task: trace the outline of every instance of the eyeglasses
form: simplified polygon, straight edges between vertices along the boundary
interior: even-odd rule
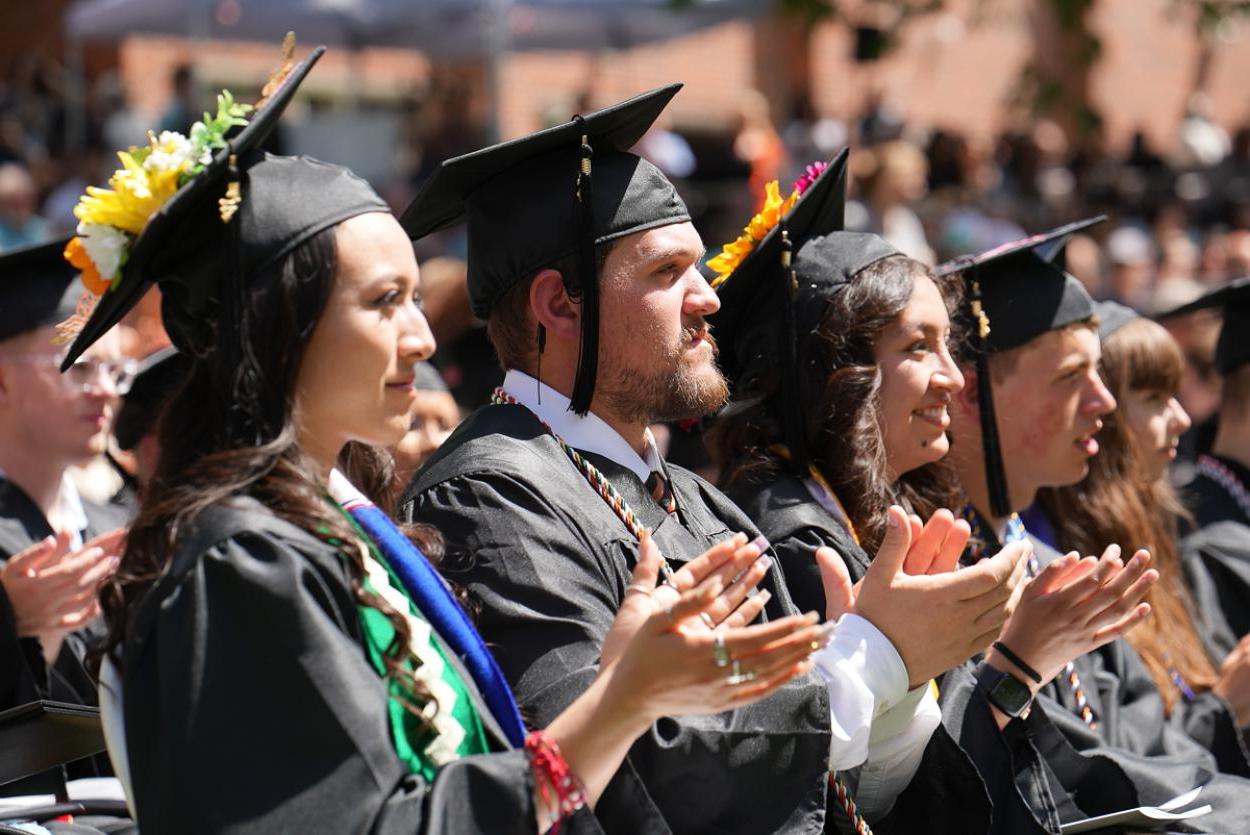
[[[132,359],[116,360],[108,360],[96,358],[82,358],[73,363],[60,377],[66,387],[85,393],[101,389],[100,383],[101,375],[109,381],[118,395],[124,395],[128,393],[134,381],[139,363]],[[64,357],[53,355],[39,354],[7,357],[3,361],[47,367],[59,369]]]

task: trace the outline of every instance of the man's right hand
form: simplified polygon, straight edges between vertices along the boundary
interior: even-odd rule
[[[50,536],[10,558],[0,570],[0,581],[13,609],[17,632],[20,637],[55,637],[83,626],[99,613],[97,595],[100,583],[116,569],[126,531],[119,529],[91,540],[80,550],[70,553],[69,534]]]
[[[903,509],[892,505],[885,537],[857,590],[852,590],[837,556],[828,548],[817,552],[828,601],[827,619],[835,619],[848,609],[868,620],[890,640],[906,665],[911,689],[954,667],[986,648],[999,633],[1008,615],[1013,594],[1023,576],[1031,547],[1026,541],[1009,545],[996,555],[964,569],[914,576],[904,572],[904,566],[952,566],[950,542],[966,541],[966,531],[958,527],[949,513],[936,515],[918,532]]]

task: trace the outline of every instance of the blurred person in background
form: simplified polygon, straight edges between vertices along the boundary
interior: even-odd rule
[[[911,206],[926,195],[928,173],[926,159],[921,151],[908,142],[897,140],[879,145],[858,154],[852,164],[861,199],[847,205],[847,229],[877,233],[905,255],[928,265],[933,265],[935,255],[927,240],[924,228]]]
[[[1188,304],[1160,315],[1167,318],[1213,309],[1224,311],[1213,363],[1222,380],[1215,432],[1209,452],[1198,456],[1192,480],[1182,485],[1182,496],[1194,519],[1183,543],[1185,559],[1211,627],[1210,642],[1227,653],[1250,653],[1250,645],[1243,640],[1250,634],[1250,338],[1250,277],[1231,283]]]
[[[122,452],[129,454],[133,467],[127,474],[135,493],[141,492],[156,471],[159,459],[158,422],[165,405],[185,380],[190,366],[188,358],[171,346],[147,357],[140,363],[133,382],[122,398],[114,429],[117,445]]]
[[[97,615],[96,586],[116,567],[125,518],[115,510],[83,499],[68,474],[69,467],[97,458],[106,448],[119,389],[126,385],[114,360],[117,339],[105,340],[63,375],[58,371],[65,349],[55,344],[56,326],[74,313],[83,291],[75,272],[62,257],[65,240],[12,252],[0,258],[0,474],[0,662],[0,710],[41,698],[84,704],[96,703],[95,685],[82,664],[91,636],[86,630]]]
[[[436,451],[460,422],[461,410],[438,371],[431,363],[425,361],[416,365],[414,385],[416,396],[410,411],[411,419],[409,430],[399,442],[389,450],[394,460],[393,493],[396,501],[425,461]]]
[[[1112,230],[1106,241],[1106,255],[1110,267],[1105,297],[1138,310],[1147,310],[1152,292],[1155,278],[1155,247],[1148,234],[1136,225],[1124,224]]]
[[[779,178],[787,160],[787,150],[771,119],[771,108],[768,99],[759,90],[747,89],[740,92],[737,105],[736,124],[733,149],[737,158],[748,165],[750,170],[748,186],[754,210],[763,205],[765,184]]]
[[[485,325],[473,315],[469,300],[466,261],[457,258],[439,257],[422,261],[423,291],[423,309],[440,348],[432,362],[447,389],[463,409],[470,410],[485,404],[494,388],[503,378],[503,373],[487,337]]]
[[[6,163],[0,166],[0,251],[8,250],[45,241],[51,232],[48,222],[38,214],[38,195],[34,179],[28,169],[17,163]]]
[[[192,124],[201,115],[194,99],[194,88],[195,82],[193,70],[190,65],[184,64],[175,68],[170,76],[170,99],[160,119],[157,132],[170,131],[188,135]]]

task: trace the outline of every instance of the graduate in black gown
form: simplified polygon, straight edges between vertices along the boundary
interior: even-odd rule
[[[735,380],[735,394],[710,436],[730,494],[759,523],[780,555],[792,593],[823,601],[820,572],[827,569],[810,558],[813,546],[826,545],[842,553],[854,576],[865,572],[870,551],[888,531],[895,501],[944,523],[948,532],[938,560],[914,568],[921,582],[957,582],[969,579],[968,569],[953,572],[969,535],[968,525],[943,507],[958,506],[959,489],[946,462],[948,405],[962,391],[964,378],[951,353],[950,313],[961,297],[961,281],[948,277],[936,282],[926,266],[904,257],[879,236],[842,232],[842,184],[825,200],[831,170],[801,196],[791,211],[742,259],[732,243],[712,262],[723,307],[714,319],[725,350],[721,361]],[[1059,825],[1056,796],[1045,777],[1042,756],[993,692],[996,681],[1029,692],[996,645],[985,660],[949,675],[977,682],[955,711],[947,700],[948,726],[964,743],[988,789],[992,806],[992,832],[1047,832]],[[997,639],[1035,667],[1053,672],[1068,660],[1117,634],[1116,630],[1072,629],[1071,624],[1113,620],[1134,607],[1141,595],[1056,608],[1025,593],[1007,623],[984,622],[973,641],[961,633],[957,609],[931,635],[932,652],[956,668]],[[910,610],[921,604],[912,588],[899,584],[889,590],[896,606]],[[930,809],[928,826],[939,826],[941,809]],[[1044,723],[1044,709],[1035,705],[1031,722]],[[937,779],[951,781],[955,775],[943,769]],[[947,810],[953,821],[967,810]],[[1023,541],[1006,548],[1029,550]]]
[[[1084,221],[938,267],[939,274],[961,274],[967,286],[963,311],[969,331],[968,355],[963,367],[967,387],[951,401],[951,458],[968,497],[967,516],[974,531],[966,559],[973,560],[1000,547],[999,543],[1029,537],[1016,512],[1031,504],[1039,487],[1073,483],[1083,478],[1098,448],[1094,436],[1115,403],[1096,370],[1100,354],[1094,304],[1080,283],[1062,269],[1062,245],[1072,232],[1095,221]],[[1221,772],[1213,754],[1167,721],[1159,693],[1141,658],[1120,638],[1067,664],[1037,695],[1047,721],[1038,724],[1031,713],[1024,727],[1043,757],[1048,779],[1062,788],[1072,803],[1058,808],[1059,819],[1163,802],[1195,786],[1203,786],[1202,798],[1214,806],[1214,813],[1185,823],[1195,831],[1238,832],[1250,815],[1250,781]],[[1096,561],[1085,557],[1072,570],[1091,565],[1107,589],[1134,570],[1140,575],[1149,555],[1140,551],[1123,561],[1117,546],[1110,546]],[[943,687],[943,702],[957,704],[972,682],[948,677]],[[1038,569],[1066,558],[1031,536]]]
[[[1246,333],[1250,320],[1250,279],[1242,278],[1187,304],[1159,315],[1163,319],[1211,309],[1222,310],[1224,317],[1216,347],[1215,365],[1223,380],[1216,435],[1210,453],[1199,456],[1193,479],[1181,487],[1182,497],[1193,518],[1193,529],[1187,532],[1183,544],[1186,566],[1207,619],[1208,635],[1214,650],[1244,654],[1249,649],[1240,643],[1250,632],[1250,336]]]
[[[1147,595],[1153,616],[1126,637],[1150,672],[1169,719],[1214,753],[1223,771],[1246,772],[1246,755],[1239,726],[1250,720],[1250,659],[1234,656],[1217,672],[1227,653],[1209,654],[1201,638],[1201,612],[1196,608],[1180,561],[1177,527],[1185,512],[1167,474],[1181,436],[1191,424],[1176,395],[1184,368],[1184,355],[1164,327],[1113,301],[1097,304],[1101,348],[1100,373],[1118,403],[1095,438],[1100,446],[1085,478],[1073,485],[1042,488],[1032,511],[1022,515],[1031,533],[1059,550],[1085,553],[1099,550],[1108,542],[1149,549],[1161,577]]]
[[[719,408],[726,395],[705,320],[719,304],[697,267],[704,248],[671,184],[648,162],[627,152],[677,90],[674,85],[543,132],[445,162],[402,218],[416,237],[465,219],[470,239],[468,290],[507,372],[494,404],[469,416],[413,481],[408,508],[445,533],[450,564],[463,552],[462,570],[453,574],[480,604],[480,628],[498,653],[523,709],[542,723],[593,682],[600,660],[598,648],[626,588],[641,529],[648,529],[674,567],[738,530],[754,536],[757,530],[733,503],[703,479],[660,458],[647,427],[652,421],[696,418]],[[874,826],[893,809],[916,810],[901,793],[922,766],[937,716],[926,704],[925,610],[905,613],[871,593],[838,623],[833,643],[816,656],[820,676],[800,680],[751,708],[658,723],[637,743],[597,810],[604,827],[613,832],[815,832],[846,825],[854,812],[843,799],[848,791]],[[960,791],[929,801],[959,803],[967,812],[958,831],[979,831],[985,795],[965,758],[947,748],[943,767],[968,779],[950,782]],[[1011,560],[979,578],[990,619],[1001,613],[1016,579]],[[756,599],[770,620],[795,612],[780,569],[770,567]],[[908,549],[910,527],[887,541],[874,587],[888,585]]]
[[[105,450],[118,395],[115,363],[108,351],[117,345],[99,345],[63,377],[57,371],[65,349],[55,344],[55,325],[72,314],[83,291],[75,270],[63,259],[64,239],[0,255],[0,695],[0,710],[41,698],[95,705],[95,688],[82,663],[92,633],[89,626],[96,613],[95,587],[114,566],[125,514],[116,507],[98,505],[80,497],[67,471],[70,466],[84,463]]]
[[[92,264],[110,278],[101,294],[84,302],[93,313],[65,324],[78,333],[64,363],[70,364],[110,329],[152,282],[161,287],[163,320],[173,342],[190,361],[190,373],[158,421],[160,459],[129,535],[118,575],[101,594],[109,632],[100,690],[109,750],[143,832],[531,833],[562,821],[562,831],[597,831],[591,807],[633,740],[659,716],[747,703],[807,673],[807,657],[824,633],[804,617],[726,630],[717,638],[688,628],[760,554],[740,541],[710,552],[676,578],[685,591],[654,587],[660,559],[649,546],[603,650],[608,663],[584,696],[540,730],[527,732],[498,668],[459,603],[417,547],[436,548],[437,536],[427,527],[405,534],[334,467],[344,448],[360,450],[353,473],[366,475],[364,444],[391,445],[408,429],[416,367],[435,347],[419,304],[419,274],[409,240],[375,191],[348,170],[312,159],[267,155],[258,148],[322,49],[295,66],[291,42],[286,68],[266,86],[266,102],[255,115],[220,97],[218,114],[186,138],[163,135],[105,190],[88,193],[79,212],[100,222],[79,235],[107,235],[134,219],[127,206],[153,210],[123,242],[125,263],[115,275],[93,256]],[[137,202],[136,177],[149,189],[164,181],[165,201]],[[733,655],[739,674],[729,681],[717,658]]]

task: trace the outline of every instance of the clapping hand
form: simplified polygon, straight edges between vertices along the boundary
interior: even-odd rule
[[[1157,570],[1148,568],[1152,558],[1146,550],[1137,551],[1127,565],[1120,561],[1120,546],[1112,544],[1100,558],[1088,557],[1080,559],[1075,552],[1055,560],[1028,582],[1000,638],[1001,642],[1037,672],[1044,683],[1054,678],[1068,662],[1105,644],[1124,634],[1150,614],[1150,605],[1141,601],[1159,577]],[[1000,669],[1009,670],[1013,665],[992,648],[987,655],[988,662]]]
[[[1010,544],[995,556],[958,571],[953,570],[970,534],[966,523],[944,510],[937,511],[924,525],[895,505],[890,508],[886,536],[861,582],[853,587],[844,564],[833,549],[821,548],[816,553],[826,597],[826,619],[831,621],[850,611],[872,622],[892,642],[908,670],[909,686],[913,688],[959,664],[985,648],[997,636],[1009,614],[1012,596],[1023,575],[1031,546],[1024,542]]]
[[[739,533],[709,549],[674,572],[672,580],[657,586],[655,574],[645,573],[645,579],[632,578],[613,626],[606,638],[601,654],[601,665],[607,665],[616,659],[624,645],[648,616],[676,605],[685,593],[700,587],[713,596],[696,618],[683,624],[684,629],[709,633],[718,626],[735,627],[748,625],[758,616],[772,595],[766,589],[750,596],[751,591],[763,579],[771,565],[771,557],[762,556],[762,539],[748,543],[744,534]],[[645,531],[639,542],[639,564],[660,566],[660,551]],[[707,591],[717,584],[715,593]]]
[[[726,624],[736,612],[733,578],[747,570],[759,557],[759,548],[740,535],[709,550],[681,583],[695,582],[682,592],[665,585],[655,587],[660,563],[658,548],[646,536],[641,540],[640,558],[631,578],[631,588],[605,641],[600,670],[610,671],[614,681],[629,682],[628,708],[653,717],[717,712],[761,699],[811,668],[807,657],[827,641],[828,630],[817,624],[816,614],[797,615],[754,626],[733,626]],[[714,631],[708,628],[700,615],[717,611],[725,616]]]

